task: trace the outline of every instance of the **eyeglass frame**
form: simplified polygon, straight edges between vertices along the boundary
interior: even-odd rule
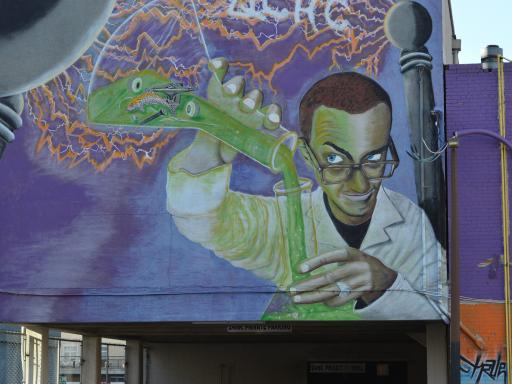
[[[363,164],[368,164],[368,162],[362,162],[343,165],[334,165],[322,166],[316,155],[310,146],[306,138],[301,136],[299,140],[305,148],[308,154],[315,161],[316,169],[320,173],[323,184],[330,185],[339,184],[349,180],[356,168],[360,169],[367,180],[371,181],[388,179],[392,177],[397,167],[399,166],[400,160],[392,137],[389,138],[386,150],[386,155],[389,150],[393,159],[369,163],[374,164],[392,165],[391,173],[387,176],[375,177],[368,177],[363,167]],[[328,168],[350,168],[350,171],[346,179],[336,182],[326,182],[324,174],[324,170]]]

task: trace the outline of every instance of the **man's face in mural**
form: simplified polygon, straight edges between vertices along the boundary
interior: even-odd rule
[[[389,108],[385,103],[380,103],[365,112],[357,114],[351,114],[342,110],[320,106],[313,113],[311,136],[309,144],[321,167],[357,164],[368,162],[385,160],[389,139],[391,123],[391,113]],[[330,207],[337,219],[347,224],[354,225],[362,224],[371,218],[376,202],[376,197],[382,181],[369,178],[360,167],[356,166],[349,173],[345,180],[335,183],[324,178],[317,169],[315,173],[318,182],[327,196]]]

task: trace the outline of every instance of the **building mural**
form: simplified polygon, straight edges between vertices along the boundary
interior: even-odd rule
[[[441,152],[443,91],[440,1],[394,2],[386,0],[286,1],[118,0],[100,35],[78,61],[43,86],[27,91],[24,96],[23,128],[0,162],[1,186],[0,319],[4,321],[68,321],[355,320],[447,319],[444,179]],[[481,364],[472,356],[467,356],[471,364]]]

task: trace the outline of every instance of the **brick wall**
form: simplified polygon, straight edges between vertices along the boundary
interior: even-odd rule
[[[503,266],[500,262],[500,257],[503,253],[502,239],[500,155],[498,142],[493,138],[482,136],[467,136],[460,139],[460,145],[457,151],[458,159],[458,196],[449,196],[449,200],[456,199],[459,207],[459,230],[461,265],[461,294],[463,301],[462,320],[467,330],[462,336],[462,353],[466,360],[462,366],[464,383],[485,382],[504,382],[504,324],[503,305],[504,291]],[[498,78],[497,71],[489,72],[483,71],[479,65],[449,65],[445,71],[446,103],[446,124],[448,137],[468,129],[483,129],[499,133],[498,106]],[[505,65],[507,116],[507,132],[512,133],[512,65]],[[484,363],[495,368],[484,373]],[[484,346],[479,348],[475,340],[481,340]],[[451,163],[448,155],[448,171]]]
[[[479,269],[478,265],[493,257],[499,258],[502,253],[501,187],[499,143],[492,138],[480,136],[461,137],[458,153],[458,182],[459,194],[457,198],[459,206],[461,265],[461,295],[473,298],[503,300],[503,268],[499,265],[495,275],[491,266]],[[497,72],[483,72],[479,65],[450,65],[445,72],[446,98],[446,125],[449,138],[456,132],[461,132],[468,129],[484,129],[499,133],[498,108],[498,87]],[[512,117],[512,66],[507,66],[505,71],[507,104],[509,105],[507,130],[511,133]]]

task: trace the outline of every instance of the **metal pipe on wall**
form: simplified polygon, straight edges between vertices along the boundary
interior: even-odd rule
[[[457,183],[456,175],[457,169],[457,156],[456,151],[461,137],[475,135],[482,135],[492,137],[500,142],[501,155],[502,197],[503,238],[504,250],[505,298],[505,310],[507,357],[507,382],[512,383],[512,373],[510,369],[512,361],[511,347],[510,312],[510,294],[509,227],[510,223],[508,197],[508,176],[506,150],[512,150],[512,142],[505,137],[503,130],[501,135],[494,132],[481,129],[473,129],[460,132],[456,132],[448,144],[451,149],[451,162],[450,166],[451,178],[451,214],[450,237],[450,271],[451,293],[450,299],[451,307],[450,348],[450,383],[456,384],[460,383],[460,305],[459,274],[459,249],[458,226]],[[503,101],[499,108],[500,114],[500,125],[505,129],[504,118],[505,112],[504,105],[504,89],[500,84],[499,99]]]
[[[509,240],[510,232],[509,209],[509,191],[507,148],[503,143],[500,145],[501,177],[502,213],[503,252],[504,258],[504,283],[505,305],[505,323],[506,345],[507,351],[506,355],[507,367],[507,382],[512,383],[512,374],[511,369],[512,357],[510,352],[512,343],[510,325],[511,325],[510,292],[510,253]],[[505,93],[504,67],[503,56],[498,55],[498,90],[499,118],[500,136],[505,138],[506,134],[506,116]]]
[[[506,114],[505,91],[504,62],[503,51],[498,45],[489,45],[482,50],[481,59],[482,69],[489,71],[497,69],[498,79],[498,101],[499,123],[499,135],[493,132],[487,132],[486,134],[492,136],[501,141],[500,150],[501,178],[502,227],[503,248],[504,270],[505,323],[507,378],[508,383],[512,382],[512,353],[509,352],[512,350],[511,312],[510,269],[510,247],[509,243],[510,231],[509,185],[507,149],[511,149],[511,143],[506,137]]]
[[[451,200],[450,202],[451,212],[450,245],[450,283],[451,287],[450,304],[451,313],[450,332],[450,384],[460,384],[460,301],[459,268],[460,264],[459,257],[458,217],[457,184],[457,150],[459,143],[458,138],[456,137],[449,141],[450,155],[451,153],[450,172]]]

